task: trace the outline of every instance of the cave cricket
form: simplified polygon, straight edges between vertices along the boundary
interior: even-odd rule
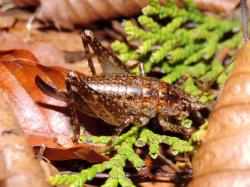
[[[132,75],[126,66],[111,52],[101,45],[101,43],[96,39],[91,31],[85,30],[81,36],[86,55],[92,76],[78,76],[76,72],[71,71],[67,74],[66,83],[66,91],[57,89],[44,82],[38,75],[35,80],[38,87],[46,94],[52,97],[66,102],[70,108],[72,125],[74,133],[73,139],[76,140],[80,133],[80,124],[77,117],[77,110],[95,118],[99,118],[107,123],[116,127],[115,137],[119,135],[126,127],[132,124],[142,126],[146,125],[151,118],[157,117],[164,131],[170,131],[181,134],[186,138],[190,137],[190,129],[177,124],[173,124],[168,121],[168,117],[173,117],[178,120],[182,120],[189,116],[190,112],[199,110],[203,107],[193,98],[189,97],[186,93],[176,86],[172,85],[155,78],[145,76],[143,65],[139,62],[140,76]],[[91,47],[99,62],[103,73],[97,74],[91,55],[89,46]]]

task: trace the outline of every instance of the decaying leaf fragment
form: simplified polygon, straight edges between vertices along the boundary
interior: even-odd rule
[[[10,187],[17,186],[21,184],[26,187],[31,187],[35,186],[40,187],[46,187],[50,186],[46,181],[43,171],[39,164],[35,159],[33,152],[30,146],[25,138],[25,136],[15,118],[10,107],[7,95],[1,89],[0,94],[0,130],[0,186]]]

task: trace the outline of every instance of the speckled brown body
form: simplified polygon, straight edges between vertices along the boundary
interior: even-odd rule
[[[139,77],[126,73],[118,74],[100,75],[87,77],[79,77],[79,84],[77,88],[82,98],[96,115],[108,123],[119,127],[127,118],[133,117],[133,121],[143,124],[146,119],[146,121],[158,115],[173,116],[181,117],[193,110],[197,109],[198,106],[181,90],[177,87],[168,84],[155,78],[147,77]]]

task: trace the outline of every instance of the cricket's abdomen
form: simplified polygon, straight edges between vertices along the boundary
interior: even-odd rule
[[[147,77],[139,77],[128,74],[111,74],[113,75],[108,75],[89,77],[85,77],[81,79],[94,93],[85,95],[85,99],[96,114],[105,121],[109,123],[117,126],[126,120],[131,115],[136,118],[143,117],[153,118],[159,111],[162,103],[160,98],[161,94],[161,90],[165,88],[164,87],[159,80]]]

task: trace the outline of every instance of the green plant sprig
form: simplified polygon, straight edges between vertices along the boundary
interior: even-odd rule
[[[150,72],[154,66],[158,66],[168,74],[161,79],[171,84],[175,83],[178,79],[185,75],[198,79],[210,81],[211,79],[204,78],[216,78],[221,71],[226,68],[222,64],[221,59],[218,59],[216,54],[226,46],[233,49],[240,47],[241,42],[240,25],[237,21],[227,20],[222,20],[214,16],[209,16],[205,15],[197,9],[195,4],[190,0],[183,0],[187,8],[179,8],[172,0],[168,0],[166,5],[162,5],[158,0],[151,0],[149,5],[142,9],[142,15],[138,17],[139,26],[134,25],[131,21],[124,21],[123,26],[128,40],[137,40],[141,43],[137,48],[131,47],[127,43],[116,41],[112,44],[113,50],[118,52],[118,56],[123,62],[132,61],[139,61],[144,63],[146,73]],[[202,91],[195,84],[195,79],[192,81],[189,80],[189,84],[184,84],[183,88],[196,96]],[[222,78],[217,82],[221,85],[229,73],[223,73]],[[224,39],[224,35],[231,33],[231,37]],[[217,64],[215,68],[216,61],[220,61],[221,67]],[[206,100],[207,102],[211,99],[210,96]],[[137,70],[132,72],[138,72]]]
[[[78,174],[76,174],[68,175],[70,174],[58,175],[50,178],[49,180],[52,185],[63,185],[65,184],[71,187],[78,187],[83,186],[86,182],[90,181],[99,173],[109,170],[109,177],[101,187],[115,187],[119,185],[124,186],[134,186],[131,180],[126,177],[124,169],[127,161],[131,162],[134,167],[139,171],[145,166],[144,160],[139,157],[134,151],[133,146],[139,147],[143,147],[148,145],[149,149],[149,155],[154,159],[158,158],[159,152],[159,148],[160,144],[165,144],[171,147],[172,153],[174,155],[185,153],[192,153],[194,150],[194,146],[188,141],[182,140],[176,137],[161,135],[157,134],[150,130],[146,128],[141,129],[137,126],[133,126],[129,131],[125,133],[118,137],[113,146],[116,146],[117,153],[107,161],[99,164],[96,164],[84,170]],[[110,140],[112,136],[81,136],[79,140],[83,143],[107,144]]]

